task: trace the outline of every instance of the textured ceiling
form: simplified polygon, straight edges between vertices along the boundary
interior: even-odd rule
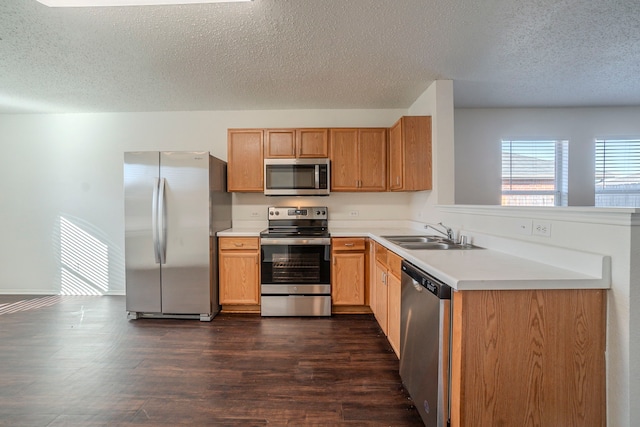
[[[49,8],[33,0],[1,0],[0,5],[0,113],[23,112],[96,112],[338,108],[407,108],[436,79],[453,79],[455,107],[640,105],[640,0],[591,1],[587,0],[255,0],[249,3],[97,8]]]

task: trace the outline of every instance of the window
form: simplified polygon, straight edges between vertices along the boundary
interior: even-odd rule
[[[595,141],[595,206],[617,206],[640,207],[640,139],[621,139],[609,140],[601,139]]]
[[[542,140],[502,140],[502,205],[521,206],[561,206],[567,204],[567,161],[568,141]]]

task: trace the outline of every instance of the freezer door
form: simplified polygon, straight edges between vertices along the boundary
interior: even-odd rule
[[[125,227],[126,311],[155,313],[159,313],[161,309],[160,266],[156,261],[157,253],[154,238],[154,222],[153,217],[154,203],[158,195],[157,186],[159,175],[159,152],[132,152],[124,155],[124,193]]]
[[[160,239],[164,244],[160,251],[164,251],[165,261],[161,268],[162,306],[162,314],[200,314],[211,313],[210,259],[209,224],[209,152],[161,152],[160,157],[161,179],[164,178],[164,204],[160,208]]]

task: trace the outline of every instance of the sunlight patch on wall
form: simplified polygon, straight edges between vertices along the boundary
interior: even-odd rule
[[[60,240],[60,265],[61,295],[103,295],[109,290],[109,246],[69,219],[61,216],[59,220]]]

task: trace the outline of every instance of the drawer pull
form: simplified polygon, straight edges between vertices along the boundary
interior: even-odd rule
[[[243,243],[235,242],[234,241],[234,245],[237,247],[241,247],[245,245]]]
[[[344,246],[349,247],[353,247],[354,245],[354,243],[345,243]]]

